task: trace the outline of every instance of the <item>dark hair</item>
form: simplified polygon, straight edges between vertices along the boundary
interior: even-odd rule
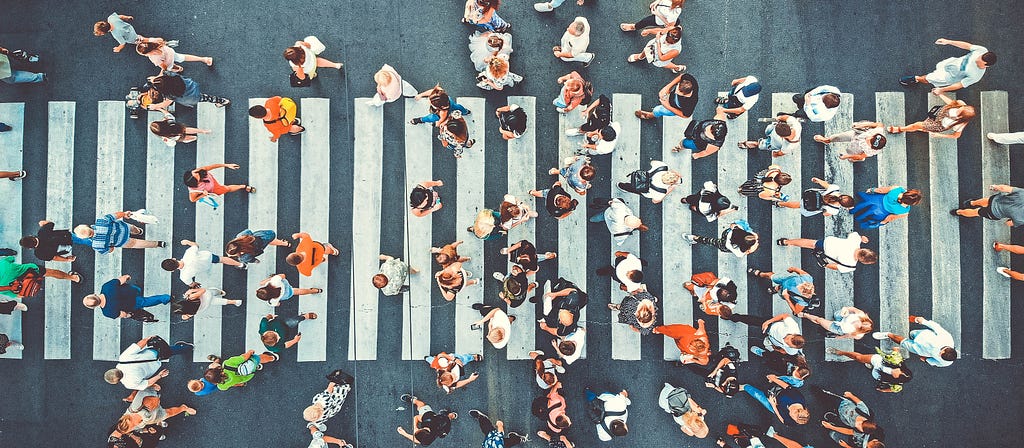
[[[162,120],[151,122],[149,128],[152,133],[160,137],[173,137],[185,135],[185,126],[169,119]]]
[[[200,305],[200,301],[183,299],[172,303],[171,308],[172,313],[179,315],[195,315],[198,311]]]
[[[625,422],[621,419],[617,419],[612,421],[610,425],[608,425],[611,435],[620,437],[627,435],[628,429]]]
[[[283,55],[284,58],[289,61],[296,65],[301,65],[305,60],[305,52],[300,47],[294,46],[293,47],[289,47],[284,50]]]
[[[613,127],[609,125],[601,129],[600,133],[602,140],[607,141],[614,141],[617,136],[616,132]]]
[[[26,248],[33,248],[38,247],[39,239],[35,236],[28,235],[24,237],[19,240],[19,246]]]
[[[281,293],[281,288],[271,285],[266,285],[261,287],[256,290],[256,295],[258,299],[266,301],[279,297]]]
[[[591,164],[586,164],[580,168],[579,173],[580,177],[584,180],[588,181],[594,178],[596,174],[596,170]]]
[[[449,96],[443,91],[435,93],[429,96],[430,105],[434,108],[443,110],[447,110],[451,108],[450,100]]]
[[[224,252],[229,256],[235,256],[243,254],[254,254],[256,251],[255,243],[256,241],[256,237],[252,235],[246,235],[235,238],[227,243]]]
[[[727,133],[727,125],[723,122],[720,121],[713,123],[710,127],[712,134],[716,140],[722,140],[726,137]]]
[[[627,278],[635,283],[639,283],[643,280],[644,276],[642,271],[638,270],[632,270],[627,273]]]
[[[487,9],[498,9],[500,6],[500,0],[477,0],[478,5]]]
[[[523,285],[513,279],[509,278],[504,283],[504,288],[508,290],[508,292],[514,295],[517,295],[521,293],[523,288]]]
[[[564,340],[559,343],[558,348],[559,352],[566,356],[570,356],[575,354],[577,347],[575,341]]]
[[[94,35],[101,36],[107,33],[111,30],[111,25],[105,21],[99,21],[94,24]]]
[[[862,427],[863,433],[867,434],[871,434],[875,432],[876,431],[878,427],[876,423],[872,421],[868,420],[862,423]]]
[[[503,203],[499,206],[500,220],[504,222],[508,221],[514,218],[522,212],[522,209],[516,204],[505,202],[501,202]]]
[[[431,431],[429,427],[421,428],[414,433],[414,437],[417,443],[426,446],[432,443],[436,440],[436,435]]]
[[[689,79],[684,78],[680,80],[680,81],[677,85],[678,90],[685,94],[690,94],[693,90],[693,82]]]
[[[198,187],[198,181],[193,174],[193,170],[187,170],[183,175],[183,181],[185,185],[189,187],[194,188]],[[199,179],[205,179],[207,175],[207,170],[198,170]]]
[[[799,349],[804,347],[806,343],[806,342],[805,338],[801,335],[797,334],[798,335],[793,335],[792,340],[792,347]]]
[[[979,58],[985,62],[987,67],[994,66],[997,61],[997,55],[990,51],[983,54],[983,55]]]
[[[460,139],[468,139],[468,127],[464,119],[460,118],[457,119],[453,118],[448,120],[444,125],[445,129],[450,133],[456,137]]]
[[[854,198],[850,195],[840,195],[832,193],[832,194],[825,195],[822,197],[823,201],[827,204],[833,205],[837,203],[842,207],[847,209],[852,208],[855,204]]]
[[[839,106],[841,101],[841,98],[839,94],[832,93],[828,93],[822,97],[822,101],[824,105],[828,108],[835,108]]]
[[[949,361],[955,361],[958,357],[958,352],[954,348],[950,347],[944,347],[940,352],[940,356],[942,360]]]
[[[430,198],[430,190],[426,188],[421,187],[417,185],[410,193],[409,197],[410,203],[410,207],[419,209],[421,204],[426,201]],[[432,204],[427,204],[426,209],[429,209]]]
[[[568,417],[564,414],[561,414],[556,417],[554,422],[555,426],[561,429],[567,428],[572,424]]]
[[[168,258],[161,261],[161,266],[165,271],[172,272],[179,268],[179,261],[173,258]]]
[[[222,367],[214,367],[206,370],[203,377],[208,381],[212,383],[217,384],[221,383],[227,380],[227,378]]]
[[[911,189],[902,193],[902,197],[899,202],[905,205],[909,206],[913,206],[921,203],[922,195],[919,189]]]
[[[739,391],[739,380],[735,377],[727,377],[723,382],[721,386],[724,395],[728,398],[733,398]]]
[[[772,177],[772,180],[778,184],[779,186],[783,186],[787,185],[792,182],[792,177],[787,173],[783,172],[779,172]]]
[[[268,112],[264,106],[260,105],[255,105],[250,107],[248,111],[249,115],[254,118],[262,118],[266,116]]]
[[[143,41],[137,44],[136,49],[139,55],[144,55],[159,48],[160,48],[161,44],[154,42]]]
[[[286,261],[289,265],[293,266],[297,266],[303,262],[305,255],[297,252],[294,252],[286,256]]]
[[[372,278],[372,283],[377,289],[381,289],[386,286],[390,282],[387,276],[383,274],[377,273]]]
[[[682,30],[680,26],[675,26],[669,30],[666,34],[665,41],[670,44],[678,43],[681,39],[681,32]]]
[[[874,264],[878,262],[877,253],[869,249],[862,249],[860,253],[863,254],[859,258],[859,262],[865,264]]]
[[[728,306],[720,306],[718,309],[718,313],[720,318],[726,319],[730,318],[733,314],[732,308]]]
[[[875,134],[877,135],[873,136],[869,143],[872,149],[879,150],[885,147],[887,140],[885,136],[880,134]]]
[[[793,134],[792,129],[788,123],[781,122],[777,124],[774,129],[774,132],[781,137],[789,137]]]

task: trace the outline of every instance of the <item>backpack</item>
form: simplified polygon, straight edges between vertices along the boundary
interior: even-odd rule
[[[0,291],[9,291],[15,294],[20,298],[34,297],[42,289],[44,282],[44,276],[39,274],[37,270],[33,269],[29,269],[16,279],[10,284],[5,286],[0,286]]]
[[[691,410],[689,403],[689,399],[690,397],[688,392],[685,388],[677,387],[668,394],[666,398],[669,410],[672,415],[678,417],[683,415]]]

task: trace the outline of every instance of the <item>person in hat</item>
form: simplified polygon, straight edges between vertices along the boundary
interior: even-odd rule
[[[752,76],[745,76],[731,81],[731,86],[730,90],[726,96],[716,98],[715,102],[723,106],[723,112],[728,119],[733,119],[750,110],[759,101],[759,95],[762,90],[762,85],[756,77]]]
[[[899,345],[911,353],[916,354],[924,361],[933,366],[940,367],[946,367],[950,365],[959,357],[954,345],[954,340],[950,332],[934,321],[918,316],[910,315],[909,319],[910,323],[924,326],[925,328],[911,331],[907,337],[902,336],[887,332],[873,332],[873,337],[878,340],[888,340]]]
[[[827,136],[821,135],[814,135],[813,139],[817,142],[825,144],[842,143],[849,143],[846,145],[837,145],[835,149],[843,151],[839,156],[840,160],[847,160],[851,162],[861,162],[880,153],[887,143],[884,126],[881,122],[859,121],[851,125],[851,130]]]
[[[638,289],[633,291],[622,299],[619,304],[608,303],[608,308],[614,311],[618,311],[618,322],[624,324],[629,325],[630,329],[642,335],[647,335],[652,334],[652,330],[656,319],[658,309],[656,304],[657,298],[650,293],[643,289]]]
[[[342,447],[352,447],[345,440],[332,437],[324,434],[327,429],[326,421],[336,415],[341,409],[354,383],[354,378],[340,370],[336,370],[327,375],[329,383],[325,389],[313,397],[312,404],[303,410],[303,416],[313,440],[309,446],[313,448],[326,448],[328,443],[335,443]]]
[[[728,130],[725,120],[727,117],[722,106],[717,106],[714,118],[700,121],[691,120],[684,132],[684,139],[671,150],[677,152],[687,149],[695,152],[690,156],[695,160],[716,153],[724,143]]]
[[[965,55],[945,59],[936,64],[934,71],[926,75],[915,75],[901,77],[899,81],[901,85],[911,86],[921,83],[931,84],[938,93],[955,91],[972,85],[981,80],[988,67],[995,65],[997,61],[997,55],[982,46],[972,44],[968,42],[940,38],[935,41],[935,45],[950,45],[969,52]]]
[[[446,437],[451,430],[452,422],[458,418],[458,414],[448,409],[442,409],[436,412],[428,405],[417,397],[410,394],[403,394],[400,398],[404,403],[412,404],[415,413],[412,423],[412,434],[399,425],[397,432],[415,445],[430,446],[434,441]]]
[[[807,272],[796,266],[791,266],[783,273],[777,274],[771,271],[762,271],[755,268],[748,268],[747,272],[756,278],[771,280],[772,284],[768,289],[770,294],[779,294],[786,302],[795,315],[807,309],[814,309],[821,302],[815,297],[814,278]],[[812,303],[817,304],[811,307]]]
[[[736,283],[727,277],[718,277],[714,272],[705,272],[692,275],[690,280],[684,283],[684,287],[698,303],[699,308],[708,315],[721,317],[726,319],[731,316],[736,305],[738,296]]]

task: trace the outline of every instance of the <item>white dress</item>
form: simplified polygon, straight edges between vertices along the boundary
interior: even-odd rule
[[[510,71],[510,70],[501,77],[495,77],[487,67],[477,76],[480,80],[477,84],[479,88],[486,90],[496,90],[496,88],[490,83],[486,81],[489,80],[501,88],[514,86],[517,83],[522,81],[523,77]],[[508,60],[508,55],[499,53],[496,57]]]
[[[495,53],[509,55],[513,50],[511,43],[512,36],[508,33],[480,32],[479,31],[469,36],[469,40],[470,58],[478,72],[484,71],[488,66],[484,59],[491,56]],[[495,48],[488,45],[488,39],[492,34],[501,37],[503,44],[501,48]]]
[[[647,61],[657,67],[664,67],[673,61],[672,60],[664,61],[659,58],[656,50],[657,44],[656,42],[660,41],[662,53],[669,53],[673,50],[682,51],[682,40],[672,44],[667,43],[666,38],[667,34],[663,33],[649,40],[644,49],[644,55]]]

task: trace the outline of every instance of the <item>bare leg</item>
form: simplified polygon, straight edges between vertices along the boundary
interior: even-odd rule
[[[286,247],[290,245],[287,241],[280,239],[274,238],[269,244],[269,245],[278,246],[282,246]]]
[[[890,333],[887,334],[888,339],[897,344],[898,344],[902,343],[905,338],[902,336]]]
[[[923,122],[916,122],[902,127],[901,128],[903,132],[910,132],[923,131],[924,127],[923,126]]]
[[[794,239],[786,239],[785,244],[787,246],[794,246],[806,249],[813,249],[817,241],[812,239],[802,238],[798,238]]]
[[[775,203],[781,207],[789,208],[798,209],[800,208],[800,204],[798,202],[792,201],[784,202],[780,201]]]
[[[141,249],[161,247],[160,246],[162,242],[158,241],[145,240],[135,239],[130,239],[122,248],[136,248]]]
[[[77,283],[81,281],[81,278],[79,274],[72,275],[63,271],[55,269],[48,268],[43,276],[63,280],[71,280],[72,282]]]
[[[243,265],[243,263],[228,257],[220,257],[220,263],[231,266],[239,267]]]
[[[16,179],[22,176],[20,171],[0,171],[0,178],[11,179]]]
[[[337,69],[341,69],[343,64],[339,63],[336,63],[321,57],[317,57],[317,67],[332,67]]]
[[[839,350],[835,350],[835,354],[839,356],[843,356],[864,364],[870,364],[872,355],[866,354],[861,354],[854,352],[850,352]]]
[[[293,295],[304,295],[317,294],[322,293],[322,289],[318,288],[293,288]]]
[[[192,55],[186,54],[181,54],[186,62],[204,62],[206,65],[211,66],[213,65],[213,57],[200,57]]]
[[[803,313],[799,313],[798,317],[801,317],[810,321],[815,324],[820,326],[826,330],[830,330],[831,321],[829,321],[821,317],[815,315]]]
[[[960,209],[956,211],[957,216],[968,217],[978,217],[979,213],[977,209]]]
[[[196,410],[186,405],[182,404],[182,405],[170,408],[165,409],[167,415],[165,419],[172,417],[181,413],[186,412],[194,416],[197,413]]]
[[[1009,275],[1011,279],[1018,281],[1024,281],[1024,273],[1019,272],[1008,269],[1007,268],[1004,272],[1008,275]]]
[[[224,187],[226,187],[229,193],[244,190],[248,188],[248,186],[246,185],[227,185]]]
[[[340,255],[340,251],[331,244],[326,242],[325,247],[329,255],[336,256]]]

